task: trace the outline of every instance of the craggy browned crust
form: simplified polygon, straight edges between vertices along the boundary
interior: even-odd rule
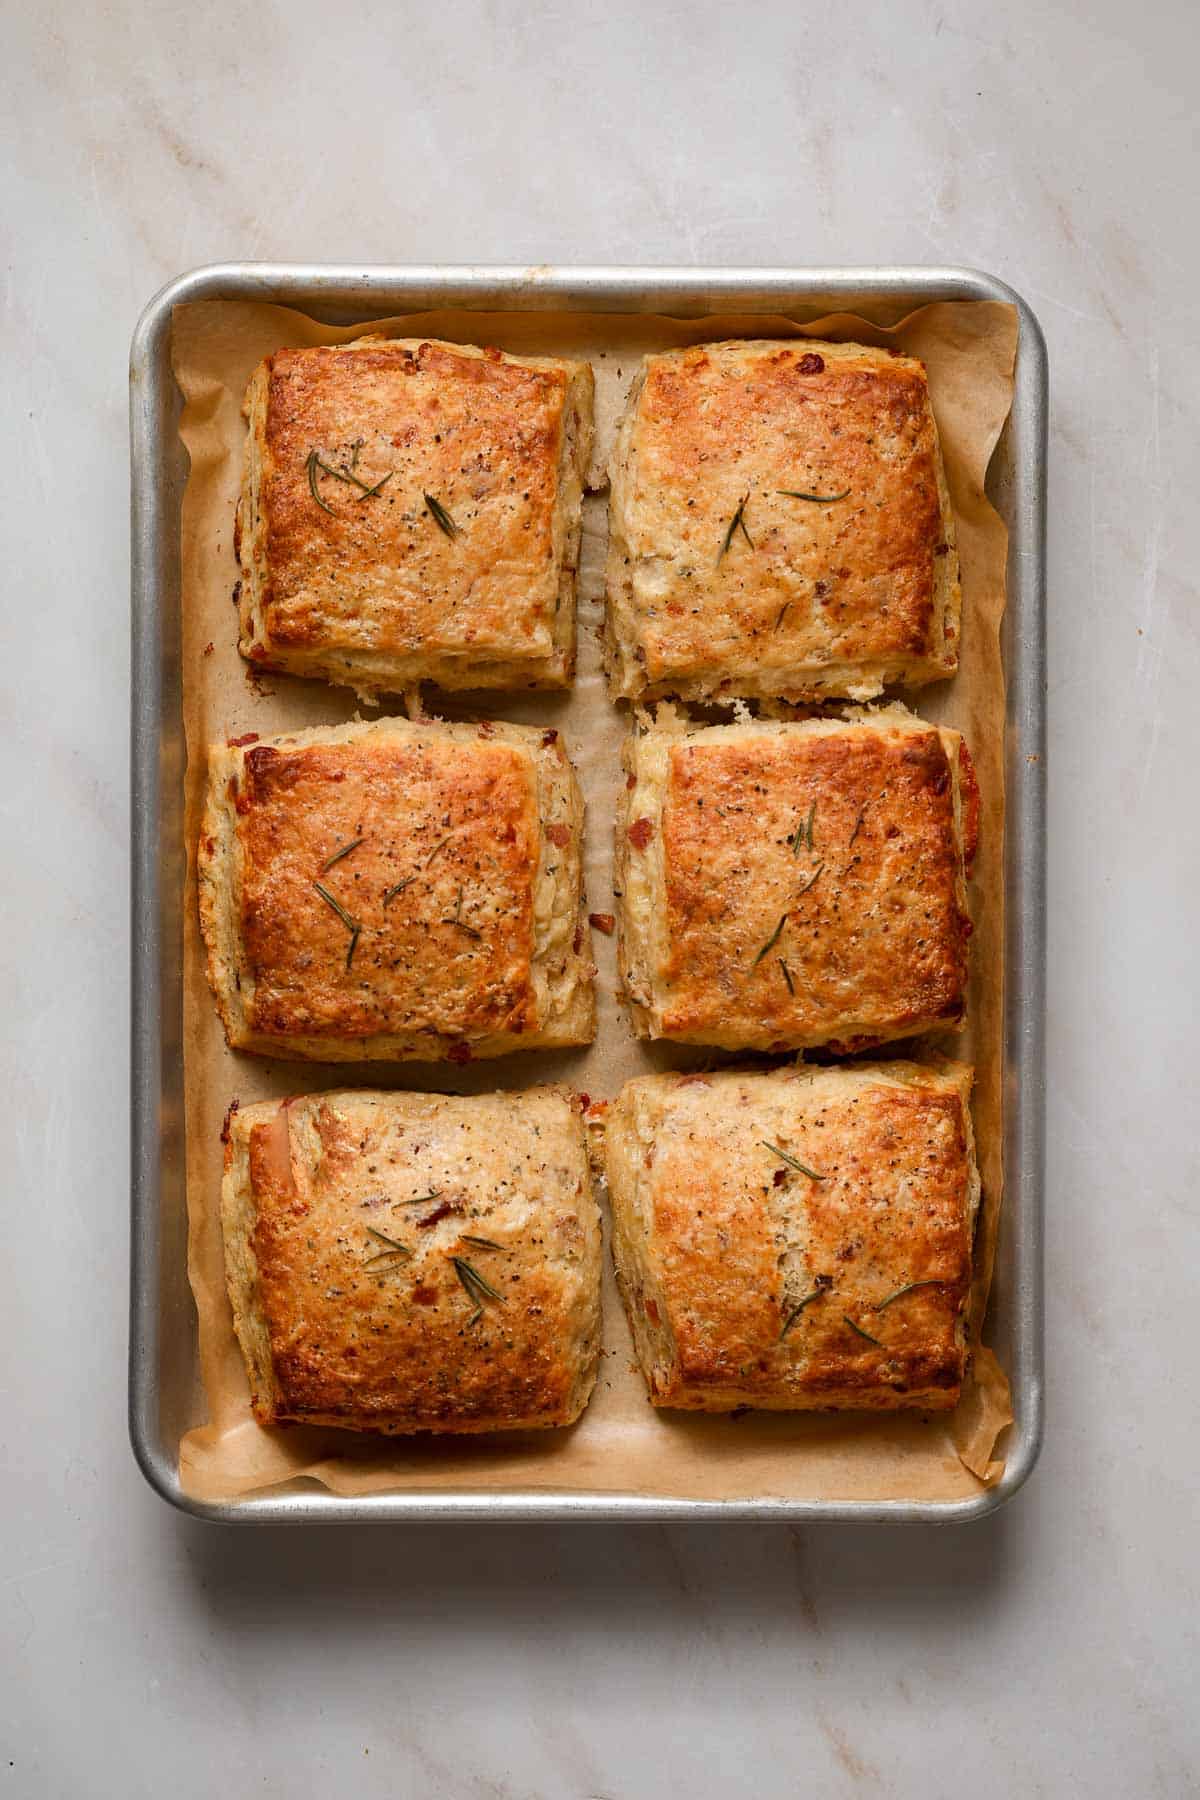
[[[325,678],[369,694],[431,680],[445,687],[563,687],[574,677],[574,600],[583,481],[591,446],[593,378],[589,364],[546,358],[523,358],[438,342],[365,338],[346,345],[280,350],[259,365],[246,396],[250,426],[237,536],[241,562],[240,649],[256,665]]]
[[[900,1062],[877,1066],[642,1077],[627,1084],[609,1110],[604,1142],[618,1282],[654,1405],[720,1411],[739,1406],[770,1408],[948,1409],[957,1402],[966,1362],[965,1316],[979,1188],[968,1103],[973,1071],[953,1063],[936,1070]]]
[[[955,672],[961,604],[953,519],[923,363],[882,350],[814,341],[756,341],[714,344],[648,356],[634,385],[612,457],[608,575],[608,655],[614,693],[630,697],[784,696],[873,698],[889,684],[920,685]]]
[[[582,801],[558,733],[501,724],[471,725],[392,719],[211,748],[208,797],[198,853],[200,911],[211,984],[231,1046],[274,1056],[328,1060],[403,1058],[466,1060],[522,1048],[589,1042],[595,1026],[592,975],[580,864]]]
[[[975,798],[965,746],[957,733],[892,708],[843,721],[766,722],[688,729],[667,709],[664,723],[626,740],[627,783],[616,827],[617,888],[621,896],[620,970],[638,1034],[736,1048],[775,1050],[821,1046],[846,1051],[963,1022],[970,932],[964,866],[973,848]]]
[[[264,1424],[299,1421],[381,1432],[464,1432],[566,1425],[582,1412],[594,1383],[599,1347],[600,1227],[577,1104],[566,1090],[545,1088],[459,1099],[414,1093],[336,1092],[256,1105],[232,1114],[226,1146],[222,1206],[228,1285],[257,1418]]]

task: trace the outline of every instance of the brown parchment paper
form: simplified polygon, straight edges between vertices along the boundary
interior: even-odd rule
[[[984,495],[985,470],[1010,406],[1018,321],[1012,308],[991,301],[928,305],[888,330],[846,314],[801,325],[779,315],[709,317],[699,321],[573,313],[431,312],[338,330],[273,305],[208,301],[175,309],[173,361],[185,402],[180,429],[192,462],[182,514],[182,638],[188,854],[183,980],[189,1271],[198,1314],[200,1373],[209,1421],[188,1432],[181,1446],[181,1484],[197,1499],[227,1498],[307,1476],[343,1496],[383,1490],[588,1490],[710,1500],[768,1498],[949,1500],[969,1497],[1002,1472],[996,1441],[1011,1419],[1007,1381],[989,1349],[977,1348],[971,1381],[954,1415],[755,1414],[710,1417],[655,1412],[649,1407],[606,1256],[604,1349],[595,1394],[580,1423],[566,1431],[458,1439],[383,1439],[313,1428],[263,1429],[254,1420],[225,1290],[219,1208],[222,1121],[228,1106],[334,1086],[392,1086],[467,1093],[565,1079],[594,1097],[613,1095],[627,1078],[650,1069],[726,1060],[718,1054],[636,1042],[615,999],[615,941],[594,933],[599,999],[598,1038],[588,1050],[518,1055],[461,1068],[447,1064],[308,1065],[240,1056],[227,1049],[207,987],[196,910],[194,852],[209,741],[253,730],[263,734],[348,719],[361,710],[350,692],[287,677],[251,678],[236,649],[232,531],[244,436],[240,399],[257,361],[280,347],[340,342],[369,330],[592,359],[597,379],[597,480],[637,361],[644,351],[727,337],[812,335],[893,345],[926,360],[957,523],[964,596],[961,667],[955,680],[914,695],[915,710],[965,731],[975,759],[982,798],[981,839],[972,887],[975,924],[969,1029],[928,1045],[975,1062],[974,1112],[985,1194],[972,1307],[976,1334],[987,1303],[1001,1195],[1004,685],[998,636],[1005,594],[1006,528]],[[626,715],[604,693],[600,646],[607,497],[586,498],[579,597],[579,680],[570,696],[494,695],[450,701],[426,688],[425,710],[446,716],[485,716],[558,725],[579,771],[587,803],[586,869],[590,908],[611,912],[611,833]],[[398,696],[365,714],[401,710]]]

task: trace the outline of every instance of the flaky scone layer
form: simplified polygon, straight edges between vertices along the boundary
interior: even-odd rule
[[[382,1432],[469,1432],[567,1425],[583,1411],[595,1380],[600,1338],[600,1221],[592,1189],[577,1098],[565,1089],[537,1088],[521,1093],[458,1097],[403,1092],[339,1091],[265,1103],[233,1112],[227,1128],[222,1207],[228,1286],[256,1416],[263,1425],[290,1421]]]
[[[199,904],[212,988],[231,1046],[274,1056],[321,1060],[399,1059],[468,1060],[525,1048],[589,1042],[594,1032],[594,1001],[580,857],[583,810],[578,784],[557,731],[501,724],[456,724],[396,718],[213,746],[198,854]]]
[[[370,695],[432,681],[446,688],[564,687],[573,679],[575,648],[574,596],[581,524],[582,486],[591,452],[594,384],[590,364],[559,359],[518,357],[444,342],[366,337],[343,345],[280,350],[260,364],[246,392],[249,438],[236,534],[240,561],[240,650],[256,666],[325,679]]]
[[[651,728],[630,733],[624,750],[626,781],[616,823],[616,887],[619,897],[621,975],[635,1030],[642,1036],[773,1051],[823,1046],[850,1051],[964,1021],[970,932],[965,870],[974,852],[977,807],[973,770],[960,734],[894,707],[845,718],[690,727],[667,708]]]
[[[618,1281],[651,1400],[657,1406],[722,1411],[741,1406],[788,1410],[833,1408],[945,1410],[956,1404],[966,1364],[965,1310],[969,1291],[973,1231],[980,1195],[969,1107],[972,1071],[956,1063],[934,1068],[896,1062],[874,1066],[643,1077],[627,1084],[608,1112],[603,1153],[614,1219],[613,1245]]]
[[[890,684],[919,686],[956,670],[961,603],[953,518],[924,366],[919,360],[860,345],[807,340],[721,342],[647,356],[634,384],[611,458],[607,646],[614,695],[640,699],[784,696],[793,700],[876,697]]]

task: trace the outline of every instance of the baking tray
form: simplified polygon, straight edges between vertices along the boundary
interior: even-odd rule
[[[1017,1492],[1037,1461],[1043,1429],[1043,1238],[1045,899],[1045,469],[1048,384],[1045,342],[1036,317],[1020,295],[991,275],[958,268],[579,268],[346,266],[233,263],[204,267],[175,279],[150,300],[133,333],[130,367],[132,501],[132,1118],[129,1427],[134,1456],[154,1491],[185,1512],[218,1522],[387,1522],[423,1519],[689,1521],[730,1520],[951,1522],[982,1518]],[[640,313],[695,318],[718,312],[787,313],[798,320],[851,310],[887,325],[935,300],[999,300],[1018,309],[1020,337],[1012,410],[989,471],[988,492],[1009,527],[1008,595],[1003,637],[1007,684],[1004,1199],[988,1334],[1010,1378],[1016,1421],[1008,1433],[1003,1477],[971,1499],[942,1502],[869,1501],[703,1500],[588,1491],[480,1493],[465,1488],[344,1498],[306,1483],[221,1502],[198,1502],[182,1492],[177,1468],[180,1439],[205,1411],[198,1378],[195,1314],[187,1277],[182,1026],[183,775],[179,531],[187,458],[177,430],[181,403],[170,366],[172,307],[197,300],[250,300],[291,306],[334,325],[428,309]]]

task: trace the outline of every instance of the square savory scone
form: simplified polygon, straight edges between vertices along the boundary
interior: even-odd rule
[[[418,1059],[466,1061],[519,1049],[587,1043],[594,1032],[594,1000],[580,861],[583,801],[557,731],[488,723],[474,725],[390,719],[213,746],[198,854],[199,898],[209,978],[231,1047],[279,1057],[321,1060]]]
[[[342,346],[280,350],[260,364],[246,393],[249,432],[237,534],[240,565],[240,650],[257,666],[320,678],[372,694],[430,680],[446,688],[564,687],[573,679],[575,648],[574,598],[584,480],[592,446],[593,378],[589,363],[517,356],[440,342],[364,338]]]
[[[800,340],[729,342],[647,356],[633,387],[611,460],[607,633],[610,676],[615,695],[634,698],[767,696],[870,699],[895,682],[914,686],[950,676],[956,668],[961,603],[954,526],[924,365],[918,360],[863,346]]]
[[[978,805],[972,765],[960,734],[891,708],[845,720],[761,721],[690,729],[670,719],[627,739],[624,758],[627,775],[616,827],[616,876],[621,934],[618,960],[638,1035],[771,1052],[822,1046],[845,1052],[964,1021],[968,973],[966,869],[974,853]]]
[[[467,1432],[567,1425],[584,1409],[594,1383],[599,1352],[601,1235],[578,1103],[566,1090],[544,1088],[463,1098],[403,1092],[333,1091],[233,1111],[227,1128],[222,1205],[228,1285],[256,1417],[265,1424],[293,1421],[383,1432]]]
[[[655,1406],[721,1411],[743,1406],[773,1409],[948,1409],[956,1403],[965,1370],[973,1233],[980,1195],[969,1106],[972,1071],[954,1063],[935,1069],[899,1062],[819,1070],[799,1066],[775,1072],[648,1076],[629,1082],[608,1111],[603,1156],[612,1206],[614,1260],[637,1354]]]

